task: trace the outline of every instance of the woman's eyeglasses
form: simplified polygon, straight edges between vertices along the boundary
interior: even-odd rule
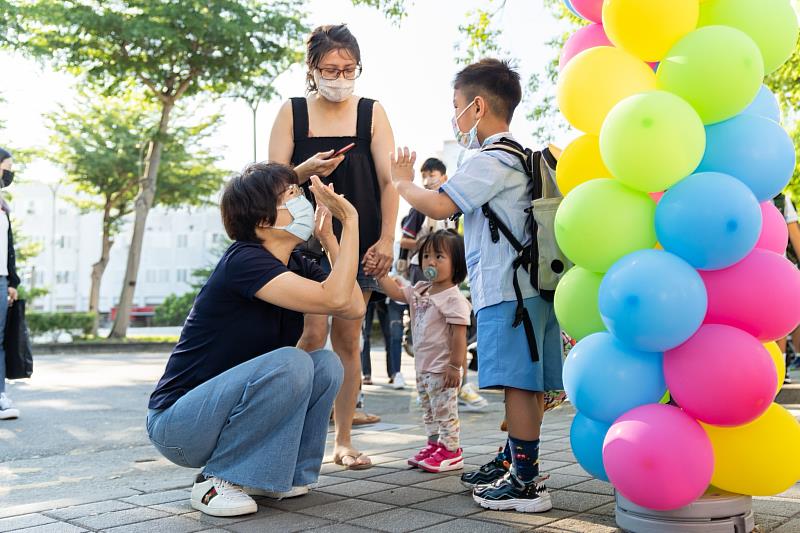
[[[359,65],[358,66],[344,69],[328,68],[317,68],[322,78],[331,81],[338,79],[341,74],[346,80],[354,80],[360,76],[363,68]]]

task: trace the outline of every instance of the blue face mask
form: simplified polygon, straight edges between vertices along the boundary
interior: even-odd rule
[[[474,126],[466,133],[461,131],[458,125],[458,121],[464,114],[475,102],[474,99],[461,113],[452,119],[452,123],[455,139],[458,145],[468,150],[471,150],[480,148],[480,143],[477,138],[477,129],[481,119],[478,119]]]
[[[312,205],[305,196],[301,194],[288,200],[284,206],[279,206],[278,209],[287,209],[293,218],[292,222],[285,226],[274,226],[274,229],[280,229],[288,232],[305,242],[309,240],[313,233],[314,219],[314,209]]]

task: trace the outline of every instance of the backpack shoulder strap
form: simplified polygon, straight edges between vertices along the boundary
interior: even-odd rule
[[[507,226],[498,218],[496,214],[491,208],[488,203],[487,203],[482,206],[482,211],[488,222],[491,236],[493,243],[497,243],[499,240],[499,233],[502,233],[518,254],[524,251],[524,247],[516,238]]]
[[[533,177],[534,172],[533,161],[533,152],[512,139],[504,137],[495,142],[482,148],[481,151],[502,151],[515,156],[519,159],[523,166],[524,171],[529,177]]]

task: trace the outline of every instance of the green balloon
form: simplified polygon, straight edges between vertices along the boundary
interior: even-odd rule
[[[655,204],[647,194],[631,189],[614,179],[594,179],[579,185],[562,201],[555,218],[555,232],[557,241],[561,249],[572,262],[592,272],[604,273],[620,258],[637,250],[653,248],[657,242],[654,225]]]
[[[671,395],[669,391],[667,390],[664,395],[659,402],[661,404],[668,404],[671,400]]]
[[[701,162],[705,151],[706,135],[702,121],[693,108],[684,99],[664,91],[654,91],[628,97],[617,104],[608,115],[603,125],[600,136],[600,149],[603,160],[612,175],[629,187],[645,192],[659,192],[665,190],[693,172]]]
[[[580,340],[588,335],[606,330],[600,315],[598,305],[598,294],[603,275],[575,266],[567,272],[559,282],[555,293],[554,308],[560,326],[569,336],[576,340]]]
[[[676,43],[658,67],[657,75],[659,88],[674,93],[689,102],[699,114],[704,124],[713,124],[733,117],[745,109],[755,98],[762,84],[764,73],[764,65],[760,50],[753,40],[740,30],[725,26],[708,26],[693,31]]]
[[[700,4],[700,13],[699,26],[710,26],[715,25],[730,26],[741,30],[754,40],[760,49],[764,63],[765,73],[769,74],[774,71],[790,58],[795,48],[798,35],[798,21],[790,0],[707,0]]]

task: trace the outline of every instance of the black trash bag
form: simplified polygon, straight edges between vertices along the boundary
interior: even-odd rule
[[[6,361],[6,379],[23,379],[31,377],[33,370],[33,363],[32,350],[29,332],[25,319],[25,299],[19,299],[8,310],[3,341]]]

